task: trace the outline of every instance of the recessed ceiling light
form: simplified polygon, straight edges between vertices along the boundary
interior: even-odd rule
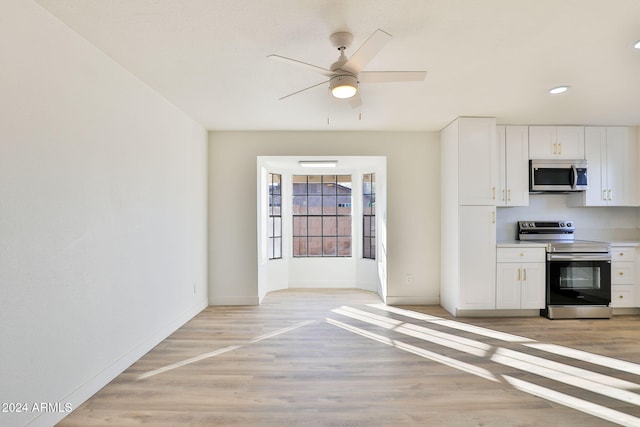
[[[639,40],[635,42],[633,46],[636,49],[640,49],[640,40]]]
[[[549,93],[552,94],[560,94],[565,92],[568,91],[569,87],[570,86],[558,86],[549,90]]]

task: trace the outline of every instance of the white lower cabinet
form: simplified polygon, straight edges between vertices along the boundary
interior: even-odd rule
[[[497,248],[496,293],[496,309],[540,309],[545,307],[545,249],[540,247],[530,248]]]
[[[635,274],[636,270],[635,251],[635,247],[616,246],[612,246],[611,250],[612,256],[611,274],[612,296],[611,307],[627,308],[630,307],[637,307],[636,296]]]
[[[495,272],[496,254],[494,250],[496,246],[496,206],[461,206],[459,210],[460,232],[459,266],[460,290],[458,308],[464,310],[478,310],[495,309]]]

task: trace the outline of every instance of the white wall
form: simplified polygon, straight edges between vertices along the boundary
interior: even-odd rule
[[[207,131],[33,2],[21,0],[3,0],[0,14],[0,240],[0,402],[48,402],[76,407],[206,305],[206,189]],[[26,413],[18,414],[0,413],[0,425],[53,425],[64,413]]]
[[[259,300],[257,250],[257,222],[256,157],[261,156],[387,156],[387,272],[387,301],[392,304],[409,303],[439,304],[440,226],[440,159],[439,132],[326,132],[210,132],[209,137],[209,239],[209,301],[212,305],[235,304],[257,304]]]

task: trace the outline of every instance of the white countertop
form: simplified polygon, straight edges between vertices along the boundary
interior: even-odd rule
[[[548,244],[541,242],[532,241],[510,240],[506,240],[497,242],[497,247],[502,248],[512,248],[525,247],[523,246],[530,247],[537,247],[546,248]]]

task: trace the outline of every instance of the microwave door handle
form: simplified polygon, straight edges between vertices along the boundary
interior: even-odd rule
[[[571,168],[573,176],[573,180],[572,189],[576,190],[578,178],[577,170],[575,165],[571,165]]]

